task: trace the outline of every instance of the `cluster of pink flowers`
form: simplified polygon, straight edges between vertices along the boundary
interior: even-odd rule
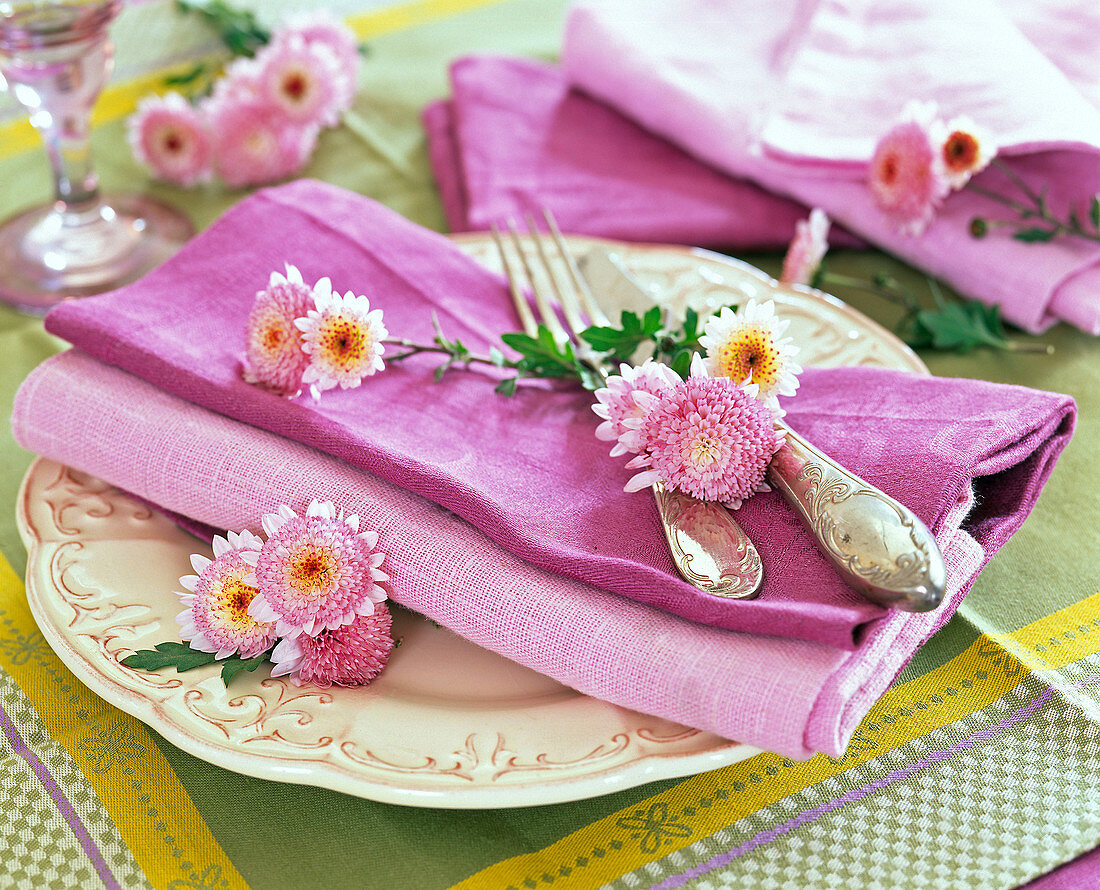
[[[231,188],[277,181],[299,171],[310,158],[322,128],[335,125],[353,101],[358,79],[359,55],[355,36],[344,24],[326,16],[291,18],[273,33],[272,40],[253,57],[236,59],[216,84],[211,95],[193,106],[177,92],[144,99],[129,122],[129,138],[134,156],[158,178],[186,187],[211,178],[215,173]]]
[[[196,553],[191,559],[196,574],[181,577],[183,611],[176,617],[183,637],[192,648],[224,658],[234,654],[250,659],[271,649],[272,677],[287,676],[297,684],[358,686],[370,682],[384,667],[392,650],[391,617],[385,603],[387,595],[381,584],[389,578],[380,568],[385,556],[378,549],[378,532],[359,530],[359,516],[339,514],[331,502],[313,502],[302,517],[285,505],[262,519],[266,541],[247,530],[213,538],[214,559]]]
[[[330,279],[322,278],[312,286],[306,285],[299,270],[288,263],[285,275],[275,272],[271,274],[267,288],[258,292],[246,324],[245,357],[242,373],[247,382],[262,385],[283,396],[295,397],[308,385],[315,400],[324,391],[338,387],[345,389],[358,387],[364,378],[384,369],[384,340],[388,336],[380,309],[371,309],[368,298],[348,292],[342,296],[332,290]]]
[[[764,480],[769,463],[784,443],[785,429],[776,427],[783,414],[777,396],[794,394],[800,367],[793,361],[797,350],[784,334],[788,323],[775,317],[773,302],[758,304],[751,300],[738,312],[727,309],[707,321],[701,342],[708,357],[696,355],[686,380],[665,365],[649,360],[636,367],[621,365],[620,374],[609,377],[605,387],[597,391],[593,410],[603,421],[596,429],[598,439],[615,442],[610,455],[634,454],[626,468],[640,471],[625,484],[625,491],[637,491],[658,483],[677,489],[698,499],[718,501],[736,510],[754,492],[768,490]]]
[[[869,182],[876,204],[901,231],[914,235],[921,234],[931,221],[945,197],[952,191],[964,187],[971,177],[986,167],[997,152],[989,136],[967,118],[960,117],[947,121],[941,119],[935,103],[912,102],[904,110],[900,121],[880,139],[872,156],[869,169]]]

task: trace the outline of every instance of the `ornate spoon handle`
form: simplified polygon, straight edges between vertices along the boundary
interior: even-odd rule
[[[775,455],[769,470],[769,481],[797,510],[819,547],[848,584],[874,603],[915,613],[934,609],[942,601],[945,590],[945,565],[939,548],[929,529],[906,507],[830,459],[787,426],[786,445]]]
[[[763,569],[759,553],[745,533],[724,507],[715,502],[701,501],[673,489],[667,489],[659,483],[652,487],[673,560],[679,573],[690,583],[707,593],[726,598],[745,599],[755,595],[762,581]]]

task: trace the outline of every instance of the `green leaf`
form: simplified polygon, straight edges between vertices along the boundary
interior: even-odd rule
[[[539,325],[535,338],[526,334],[515,332],[502,335],[502,341],[522,356],[515,364],[516,368],[533,376],[548,377],[579,377],[578,362],[571,344],[567,342],[562,346],[558,345],[549,329],[544,325]]]
[[[1026,243],[1042,243],[1051,241],[1056,235],[1055,231],[1041,228],[1035,227],[1018,230],[1012,234],[1014,239]]]
[[[195,82],[206,72],[207,68],[204,63],[198,63],[190,69],[180,74],[167,76],[164,81],[165,85],[178,87],[187,86]]]
[[[240,671],[253,671],[268,659],[268,651],[248,659],[243,659],[237,655],[231,655],[223,659],[217,659],[214,653],[201,652],[184,643],[170,641],[156,645],[155,649],[139,651],[121,660],[123,665],[135,669],[153,671],[173,666],[179,672],[183,672],[207,665],[217,663],[222,665],[222,680],[227,684]]]
[[[1093,196],[1090,201],[1089,216],[1094,229],[1100,234],[1100,194]]]
[[[680,377],[685,378],[689,377],[691,363],[695,353],[695,349],[681,348],[673,356],[669,364],[672,370],[677,373]]]
[[[267,651],[257,656],[247,659],[243,659],[238,656],[231,656],[223,661],[221,676],[224,683],[227,687],[234,677],[241,672],[252,672],[269,660]]]
[[[494,389],[494,391],[505,396],[511,397],[515,394],[518,376],[502,380]]]
[[[153,671],[168,667],[175,667],[179,673],[216,662],[215,654],[192,649],[188,644],[177,642],[166,642],[157,645],[154,650],[140,650],[122,660],[122,664],[135,669]]]
[[[660,307],[654,306],[642,316],[630,311],[622,311],[620,317],[620,326],[591,326],[580,333],[580,337],[596,351],[609,353],[612,360],[616,362],[628,361],[643,342],[654,339],[661,329],[662,315]]]
[[[493,365],[497,367],[504,367],[507,361],[506,356],[496,347],[494,346],[489,348],[489,357]]]
[[[936,349],[964,353],[982,345],[1000,348],[1008,348],[1008,341],[1001,318],[999,307],[986,305],[976,301],[945,303],[943,307],[936,310],[919,310],[914,317],[914,336],[909,340],[910,345],[927,346]]]

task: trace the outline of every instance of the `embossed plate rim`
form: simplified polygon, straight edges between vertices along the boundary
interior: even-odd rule
[[[56,542],[38,539],[25,511],[34,472],[51,463],[40,459],[33,464],[23,481],[18,504],[20,531],[29,550],[27,588],[32,611],[43,633],[66,666],[101,697],[138,718],[190,753],[224,768],[262,778],[324,787],[388,803],[419,806],[475,809],[549,804],[596,796],[661,779],[681,777],[733,763],[758,752],[752,747],[716,738],[708,750],[685,753],[676,750],[644,751],[634,760],[601,768],[569,772],[569,768],[521,784],[497,785],[472,783],[466,786],[394,780],[393,774],[372,773],[366,766],[357,775],[324,762],[284,759],[254,752],[246,753],[196,734],[161,712],[150,698],[112,678],[109,664],[122,671],[115,661],[81,650],[47,617],[46,598],[59,596],[48,568],[58,549]],[[767,288],[827,305],[881,344],[895,366],[926,372],[918,357],[886,330],[836,299],[811,289],[781,285],[759,270],[731,258],[694,248],[630,244],[575,236],[569,240],[580,249],[590,246],[615,248],[626,256],[648,254],[659,260],[661,255],[712,264],[746,275]],[[471,717],[473,732],[492,732],[492,722],[500,717],[490,710]],[[491,242],[482,235],[465,235],[454,239],[472,252],[485,251]],[[576,701],[636,717],[636,713],[577,694]],[[177,675],[185,683],[202,681],[196,674]],[[698,734],[693,731],[684,739],[693,740]]]

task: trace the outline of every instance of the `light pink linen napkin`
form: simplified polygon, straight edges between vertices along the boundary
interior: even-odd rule
[[[457,232],[489,229],[489,225],[545,207],[553,211],[563,231],[623,240],[689,244],[720,248],[761,249],[785,247],[794,235],[796,223],[808,214],[804,206],[712,168],[597,101],[571,90],[559,68],[535,60],[490,56],[460,58],[450,67],[451,99],[427,105],[423,117],[431,163],[451,229]]]
[[[1000,6],[990,0],[875,0],[759,0],[665,0],[640,8],[629,0],[580,0],[569,16],[562,61],[571,82],[712,165],[806,204],[820,206],[850,230],[949,283],[963,294],[1001,305],[1006,319],[1035,332],[1061,319],[1092,333],[1100,333],[1100,245],[1071,237],[1040,245],[1019,243],[998,227],[982,240],[971,239],[967,227],[974,215],[1003,219],[1006,209],[967,188],[950,196],[926,233],[915,237],[898,234],[875,204],[865,183],[866,164],[879,137],[888,130],[909,100],[935,100],[946,117],[967,114],[991,133],[1016,173],[1037,190],[1047,186],[1050,206],[1063,213],[1075,201],[1080,213],[1100,185],[1100,94],[1095,77],[1100,9],[1092,0],[1016,0]],[[1004,174],[992,168],[977,176],[976,185],[1009,193]]]
[[[747,634],[706,627],[534,567],[493,543],[474,527],[431,502],[308,446],[210,412],[74,349],[50,359],[32,373],[18,393],[12,425],[22,447],[93,474],[166,509],[221,529],[257,528],[260,516],[284,503],[300,511],[314,498],[327,499],[363,518],[365,527],[379,528],[394,599],[482,645],[587,694],[801,760],[817,752],[840,756],[860,721],[918,647],[956,606],[987,557],[966,531],[956,531],[945,547],[949,584],[948,602],[939,611],[916,615],[895,612],[871,626],[854,651],[808,641]],[[972,503],[962,500],[948,523],[956,529]]]

